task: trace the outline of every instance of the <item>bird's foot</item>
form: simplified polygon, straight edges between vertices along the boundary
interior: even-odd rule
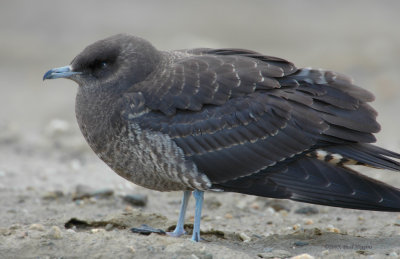
[[[182,228],[177,228],[172,232],[166,232],[166,234],[172,237],[179,237],[188,233]]]
[[[200,237],[200,232],[193,232],[193,234],[191,240],[194,242],[198,242],[203,239]]]

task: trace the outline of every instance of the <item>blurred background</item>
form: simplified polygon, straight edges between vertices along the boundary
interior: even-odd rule
[[[377,98],[373,105],[379,112],[378,119],[383,129],[378,136],[380,145],[400,152],[400,124],[399,120],[400,104],[400,1],[323,1],[318,0],[276,1],[161,1],[82,1],[29,0],[25,1],[0,1],[0,141],[6,135],[17,136],[20,147],[39,146],[47,139],[42,136],[65,130],[76,137],[76,142],[86,146],[75,121],[74,102],[77,87],[74,82],[66,80],[42,81],[42,76],[48,69],[66,65],[87,45],[110,35],[123,32],[140,36],[150,41],[159,49],[165,50],[198,47],[209,47],[214,48],[233,47],[250,49],[291,60],[299,67],[327,68],[347,74],[355,79],[355,83],[373,92]],[[7,163],[5,156],[0,155],[0,163]]]

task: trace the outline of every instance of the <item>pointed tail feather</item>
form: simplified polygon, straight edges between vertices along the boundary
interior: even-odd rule
[[[400,154],[391,151],[369,144],[354,144],[352,145],[347,145],[331,146],[323,149],[332,154],[339,154],[345,159],[354,161],[358,162],[356,164],[364,165],[382,169],[394,170],[395,171],[400,171],[400,163],[391,158],[400,159]]]

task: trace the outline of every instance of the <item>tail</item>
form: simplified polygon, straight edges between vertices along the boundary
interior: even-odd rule
[[[358,164],[378,168],[389,169],[400,172],[400,164],[390,158],[400,158],[399,154],[368,144],[356,144],[352,145],[324,148],[326,157],[321,156],[307,155],[287,164],[265,169],[253,175],[216,185],[219,188],[228,191],[273,198],[283,198],[310,203],[330,206],[365,210],[386,211],[400,211],[400,190],[387,184],[361,174],[345,166],[347,164],[339,161],[354,161]]]

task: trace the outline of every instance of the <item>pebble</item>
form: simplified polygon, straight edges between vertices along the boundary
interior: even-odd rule
[[[288,211],[283,209],[284,210],[280,210],[279,213],[280,213],[282,217],[284,217],[288,216]]]
[[[301,228],[301,225],[297,223],[298,224],[294,224],[292,227],[293,230],[297,230]]]
[[[77,159],[72,159],[70,162],[70,166],[72,170],[77,171],[79,171],[82,167],[82,166],[81,162]]]
[[[102,233],[106,231],[105,229],[99,228],[94,228],[89,231],[94,234],[97,233]]]
[[[302,214],[311,215],[318,214],[319,212],[317,208],[309,206],[304,207],[300,208],[295,211],[296,214]]]
[[[233,218],[232,214],[228,213],[227,213],[223,216],[227,219],[232,219]]]
[[[296,241],[295,243],[294,241],[294,246],[300,247],[303,246],[309,245],[309,243],[304,241]]]
[[[0,235],[4,236],[8,236],[12,234],[13,232],[12,230],[4,228],[0,228]]]
[[[367,256],[368,255],[373,255],[373,252],[365,250],[357,250],[356,253],[358,254]]]
[[[270,214],[274,214],[277,212],[271,207],[267,207],[266,212]]]
[[[242,232],[238,234],[240,235],[239,236],[242,241],[246,243],[251,241],[251,239],[248,235],[243,232]]]
[[[314,256],[310,255],[311,254],[303,253],[305,254],[301,254],[296,256],[291,257],[290,259],[314,259]]]
[[[114,225],[110,223],[109,223],[105,226],[105,230],[107,231],[111,231],[114,227]]]
[[[390,257],[398,258],[400,256],[394,251],[390,253],[387,255]]]
[[[340,230],[337,228],[331,225],[328,225],[326,229],[328,232],[339,233],[340,233]]]
[[[134,210],[132,206],[128,205],[124,208],[124,212],[127,213],[132,213]]]
[[[283,250],[272,250],[271,252],[261,253],[258,254],[259,257],[264,258],[286,258],[291,256],[291,253],[289,251]]]
[[[26,231],[21,231],[17,233],[16,236],[17,238],[22,239],[28,236],[28,232]]]
[[[19,224],[14,224],[9,227],[10,230],[14,230],[22,228],[23,227]]]
[[[258,210],[260,209],[260,206],[258,202],[254,202],[249,206],[253,209]]]
[[[47,200],[54,200],[64,196],[64,193],[62,191],[58,190],[54,191],[52,191],[46,192],[46,193],[42,195],[42,199]]]
[[[325,250],[320,253],[324,256],[327,256],[329,254],[329,250]]]
[[[291,211],[289,210],[291,209],[286,206],[280,201],[272,201],[267,205],[272,208],[277,212],[281,212],[279,211],[285,210],[286,212]]]
[[[44,231],[45,229],[43,225],[39,224],[32,224],[29,226],[29,230]]]
[[[50,137],[54,137],[55,136],[64,134],[68,132],[70,128],[70,126],[68,122],[60,119],[52,119],[45,128],[44,131],[45,134]]]
[[[90,186],[82,185],[77,185],[76,188],[75,192],[73,195],[73,200],[81,200],[81,199],[94,197],[101,198],[105,198],[113,195],[114,193],[114,191],[110,189],[106,189],[94,190]]]
[[[62,234],[60,228],[57,226],[52,226],[48,234],[48,237],[52,239],[60,239],[62,238]]]
[[[148,198],[147,199],[147,195],[137,194],[131,194],[123,196],[123,200],[128,203],[135,206],[139,206],[143,207],[146,206]]]
[[[136,251],[136,249],[132,246],[128,246],[128,250],[132,253],[135,253]]]
[[[305,219],[305,220],[304,224],[307,225],[312,225],[314,223],[313,220],[309,219]]]

